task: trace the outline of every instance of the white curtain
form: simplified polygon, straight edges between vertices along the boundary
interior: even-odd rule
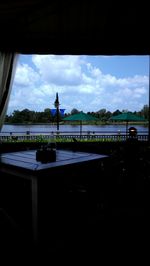
[[[13,53],[4,53],[0,52],[0,132],[2,128],[2,127],[5,117],[7,110],[10,94],[15,73],[17,63],[18,55],[19,54]]]

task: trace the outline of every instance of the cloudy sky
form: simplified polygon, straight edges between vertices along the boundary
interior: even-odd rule
[[[56,91],[59,94],[60,108],[66,109],[66,113],[68,113],[74,108],[84,112],[93,111],[97,111],[104,108],[108,111],[113,112],[118,109],[121,110],[138,111],[142,109],[145,104],[149,104],[148,100],[149,90],[149,56],[74,56],[68,55],[64,56],[48,55],[20,55],[18,62],[14,81],[12,89],[7,113],[9,114],[16,110],[22,110],[26,108],[36,111],[42,111],[46,108],[54,109],[54,103],[56,96]]]

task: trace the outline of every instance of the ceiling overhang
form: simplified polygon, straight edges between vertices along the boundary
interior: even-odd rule
[[[18,0],[10,1],[6,0],[0,2],[0,18],[1,32],[0,51],[13,51],[28,54],[36,53],[43,54],[47,53],[56,54],[89,54],[93,55],[100,54],[112,55],[135,54],[150,54],[149,33],[149,24],[148,3],[147,5],[139,3],[129,5],[121,3],[114,4],[114,1],[105,1],[102,5],[100,1],[61,1],[57,0],[53,1],[29,0]]]

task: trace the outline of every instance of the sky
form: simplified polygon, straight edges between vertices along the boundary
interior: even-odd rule
[[[140,111],[144,105],[149,105],[149,56],[144,56],[140,55],[134,56],[93,56],[81,55],[77,56],[69,55],[35,55],[20,55],[18,61],[14,80],[11,92],[7,113],[10,115],[15,110],[20,110],[27,109],[35,111],[43,111],[47,108],[53,109],[57,91],[59,96],[60,108],[65,109],[65,113],[70,113],[72,109],[76,108],[77,110],[85,112],[96,112],[104,108],[107,111],[113,112],[117,110]]]

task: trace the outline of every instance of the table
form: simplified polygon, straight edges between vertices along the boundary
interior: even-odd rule
[[[64,169],[63,170],[64,175],[73,170],[77,172],[79,168],[76,166],[82,165],[83,168],[85,163],[89,167],[93,167],[93,162],[98,163],[104,159],[109,157],[106,155],[89,153],[72,151],[68,150],[56,150],[56,161],[54,162],[43,163],[36,161],[36,150],[30,150],[26,151],[22,151],[5,153],[1,154],[0,167],[0,172],[4,173],[26,179],[26,180],[30,180],[31,187],[32,205],[32,218],[33,240],[36,244],[38,240],[38,189],[39,181],[45,182],[46,177],[50,180],[55,179],[59,173],[60,169]],[[67,168],[71,166],[72,168]]]

